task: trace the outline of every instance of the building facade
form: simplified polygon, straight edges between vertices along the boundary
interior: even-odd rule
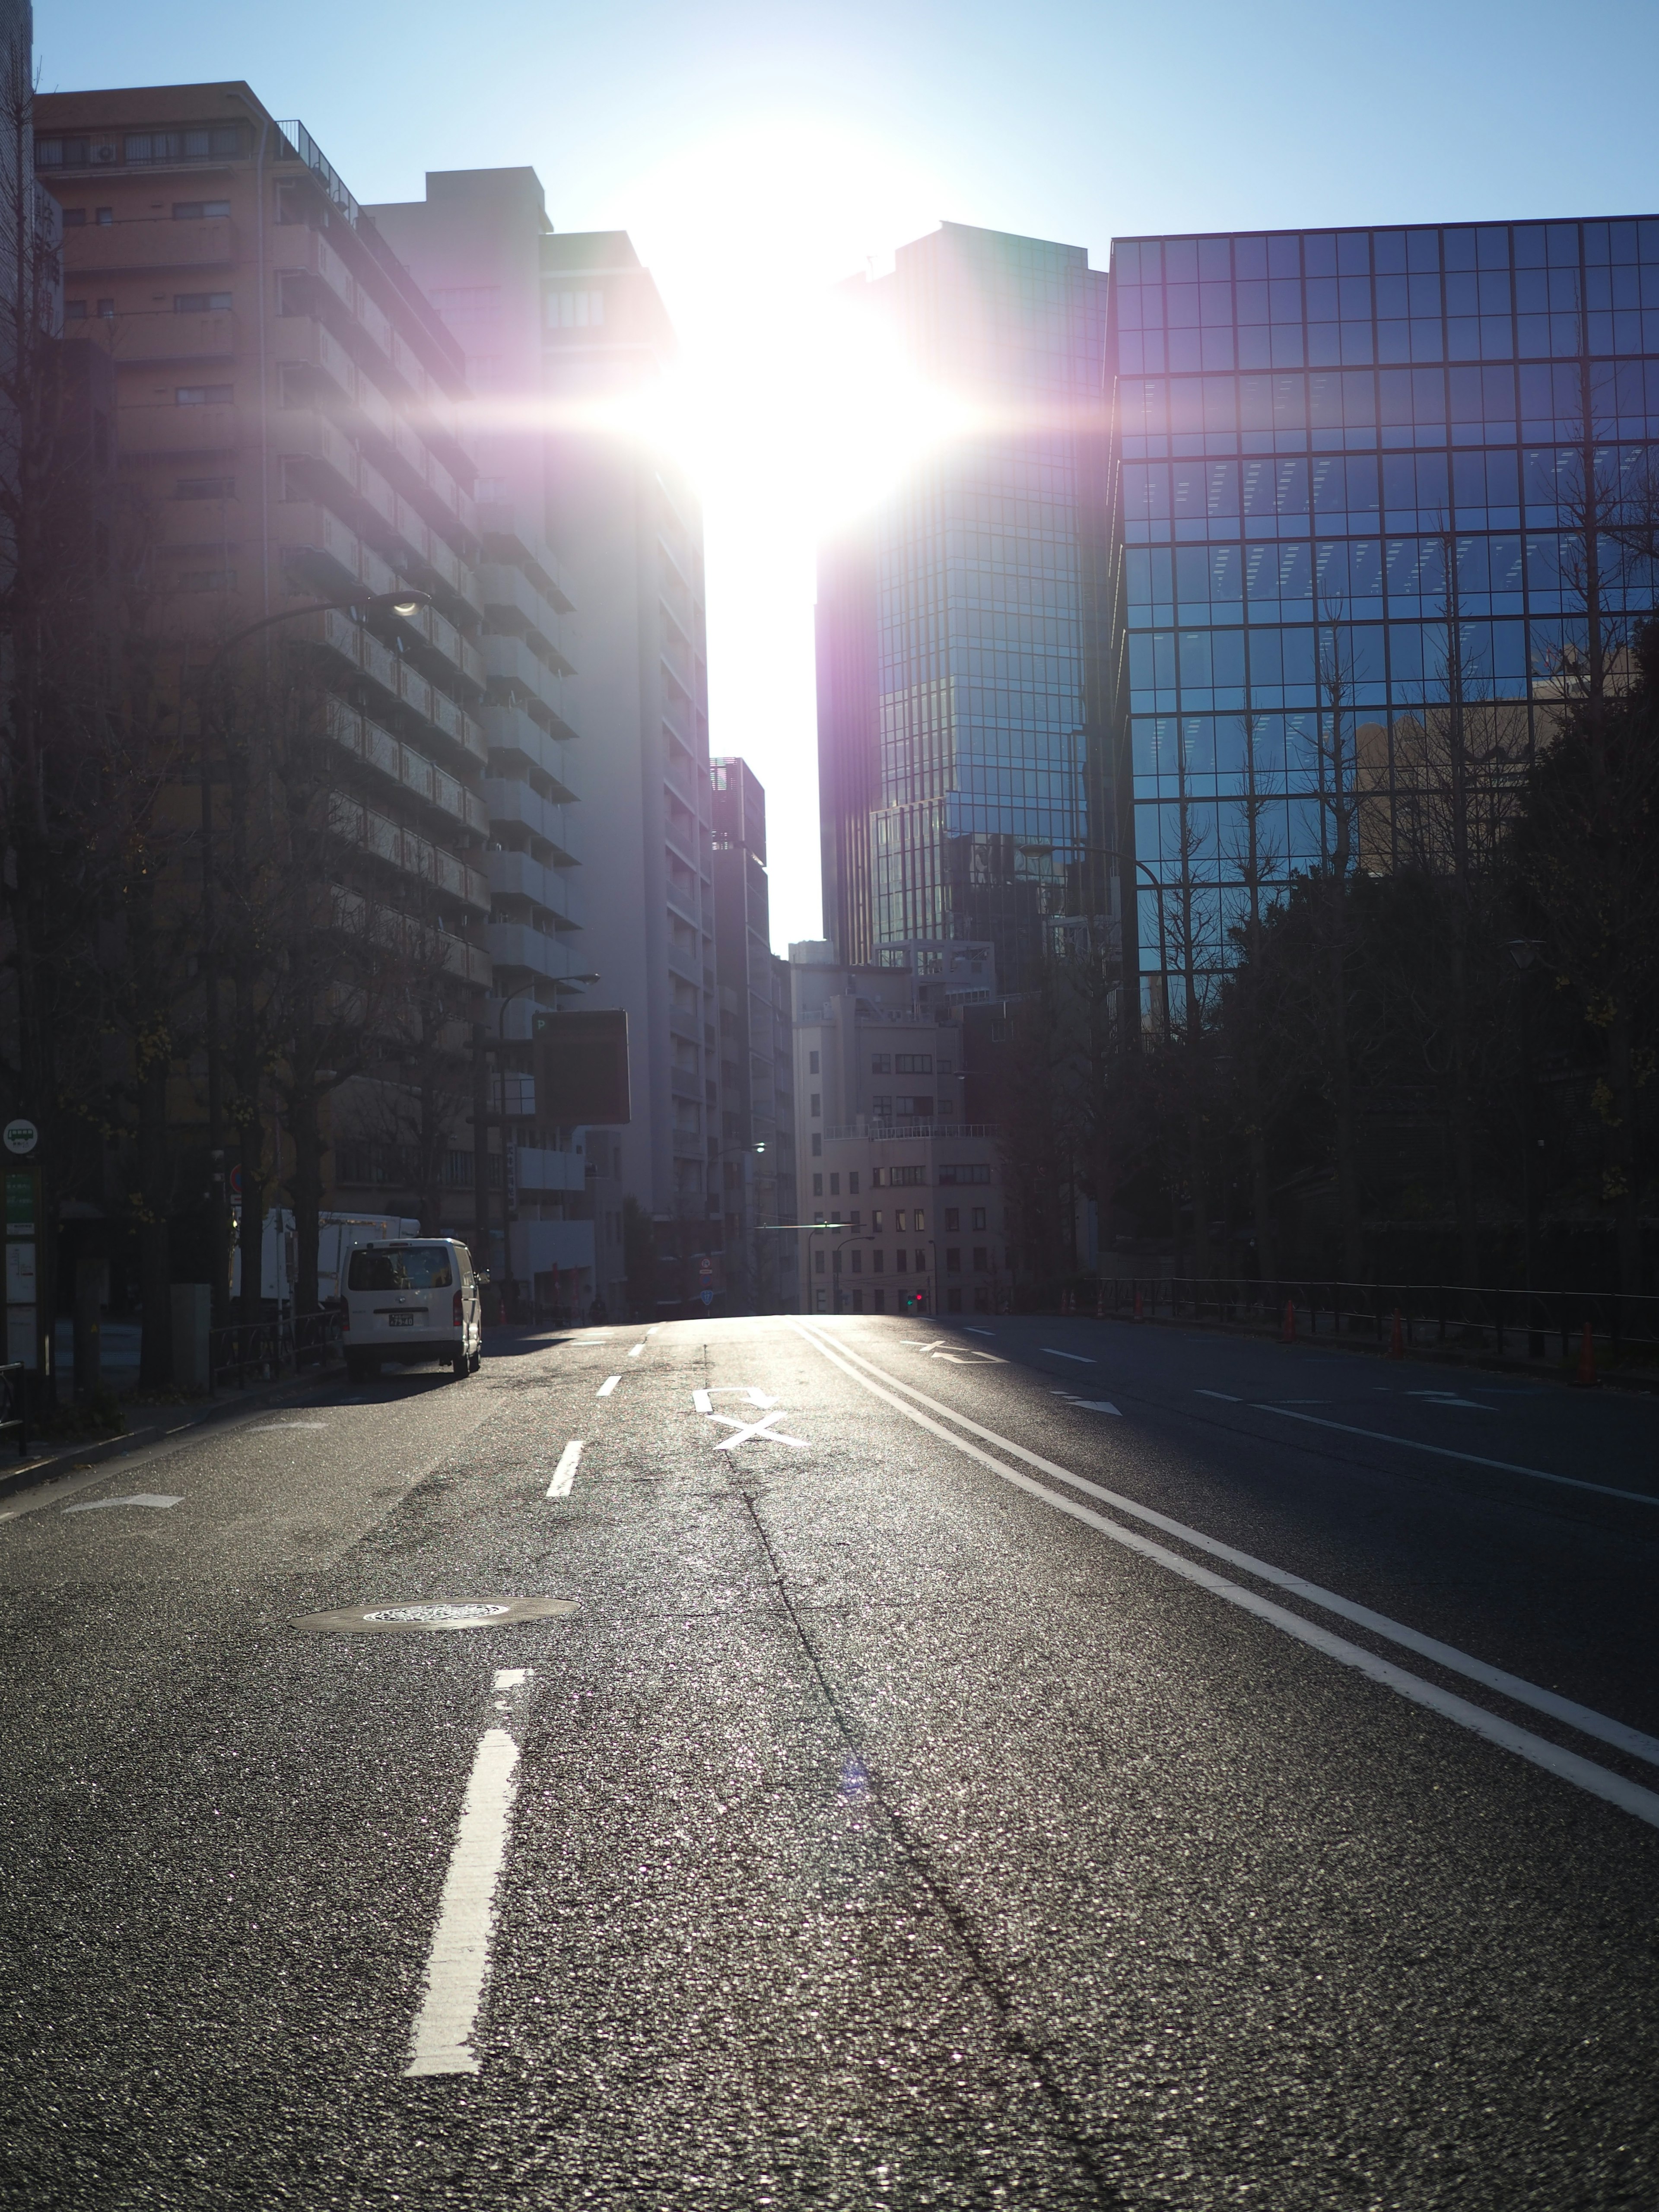
[[[848,965],[827,941],[791,945],[800,1226],[793,1239],[800,1311],[964,1314],[997,1310],[1012,1283],[1013,1261],[994,1127],[963,1121],[963,1008],[989,1000],[995,990],[994,949],[988,942],[916,941],[889,948],[877,963]]]
[[[1006,986],[1018,988],[1042,963],[1054,915],[1088,914],[1109,926],[1115,879],[1103,590],[1106,580],[1103,380],[1107,280],[1077,247],[948,225],[898,252],[893,274],[848,288],[854,303],[884,322],[917,373],[965,412],[966,428],[923,458],[863,526],[822,550],[818,597],[819,755],[827,925],[842,957],[865,961],[879,947],[920,939],[989,940]]]
[[[528,1047],[537,1012],[590,999],[596,959],[586,930],[585,810],[580,805],[586,756],[574,699],[580,619],[550,533],[545,429],[535,401],[542,377],[541,242],[550,229],[539,179],[527,167],[428,173],[424,200],[372,208],[375,225],[418,281],[462,348],[471,393],[467,435],[478,467],[480,638],[488,690],[479,713],[489,747],[483,793],[490,818],[486,861],[492,902],[486,933],[495,981],[483,1023],[499,1067],[504,1170],[502,1194],[514,1279],[545,1307],[603,1299],[609,1311],[624,1310],[620,1184],[615,1172],[617,1133],[561,1130],[538,1111]]]
[[[122,475],[152,521],[147,572],[161,634],[198,665],[250,624],[280,620],[271,637],[303,649],[308,685],[327,696],[316,869],[332,888],[343,933],[408,960],[407,994],[424,997],[424,1014],[401,1042],[413,1054],[479,1018],[489,987],[485,698],[472,461],[461,440],[465,363],[455,340],[301,125],[273,118],[244,83],[225,83],[44,95],[35,102],[35,165],[62,209],[65,331],[105,344],[114,367]],[[350,1083],[331,1097],[321,1166],[323,1202],[413,1212],[407,1108],[417,1085]],[[471,1228],[476,1159],[463,1140],[449,1145],[439,1211],[448,1226]],[[425,601],[405,617],[360,603],[412,586]],[[317,600],[359,602],[305,614]]]
[[[582,806],[590,849],[605,855],[587,888],[588,939],[599,976],[590,1001],[625,1006],[629,1013],[635,1121],[617,1136],[625,1194],[652,1217],[659,1307],[678,1308],[709,1261],[716,1293],[723,1288],[720,1103],[702,534],[700,507],[684,475],[641,426],[677,346],[660,296],[624,233],[550,234],[541,240],[543,398],[548,414],[549,525],[580,617],[574,693],[586,747]]]
[[[1373,870],[1418,860],[1435,777],[1436,726],[1452,708],[1477,719],[1476,751],[1512,776],[1547,734],[1585,624],[1582,565],[1574,556],[1589,488],[1611,517],[1659,437],[1659,219],[1652,218],[1130,239],[1113,247],[1109,358],[1115,439],[1112,479],[1119,815],[1125,824],[1124,902],[1147,1006],[1155,1011],[1174,978],[1213,971],[1257,888],[1347,854]],[[1602,585],[1616,622],[1622,582],[1611,572]]]

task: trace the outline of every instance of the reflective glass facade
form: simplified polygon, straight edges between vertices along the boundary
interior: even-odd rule
[[[1056,914],[1074,909],[1089,851],[1110,845],[1109,718],[1097,647],[1105,561],[1103,379],[1107,282],[1078,248],[950,225],[898,253],[895,272],[866,288],[870,309],[885,316],[917,371],[973,410],[971,430],[931,454],[870,523],[861,562],[844,545],[821,564],[818,647],[827,924],[843,958],[868,958],[879,945],[947,937],[991,940],[1006,981],[1031,972]]]
[[[1128,240],[1114,245],[1108,374],[1115,387],[1112,518],[1119,811],[1133,820],[1135,921],[1142,977],[1183,964],[1172,890],[1186,893],[1194,964],[1219,963],[1242,905],[1247,787],[1268,799],[1256,822],[1278,876],[1318,863],[1330,829],[1319,781],[1331,750],[1319,678],[1335,659],[1344,668],[1357,757],[1383,799],[1368,829],[1369,864],[1385,866],[1429,709],[1445,691],[1449,583],[1461,608],[1462,665],[1478,695],[1525,747],[1544,733],[1577,604],[1563,567],[1563,529],[1590,420],[1596,477],[1611,487],[1638,479],[1659,430],[1659,219]]]

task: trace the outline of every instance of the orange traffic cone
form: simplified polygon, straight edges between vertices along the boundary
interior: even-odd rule
[[[1396,1308],[1394,1313],[1389,1357],[1392,1359],[1403,1360],[1406,1355],[1403,1316],[1401,1311]]]
[[[1284,1314],[1282,1330],[1282,1341],[1293,1342],[1296,1338],[1296,1312],[1293,1300],[1287,1300]]]
[[[1578,1363],[1575,1381],[1580,1387],[1595,1387],[1596,1378],[1592,1332],[1590,1322],[1587,1319],[1583,1325]]]

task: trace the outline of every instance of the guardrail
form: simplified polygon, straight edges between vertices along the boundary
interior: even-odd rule
[[[0,1435],[15,1434],[20,1456],[27,1457],[27,1370],[21,1362],[0,1364]]]
[[[1274,1280],[1164,1277],[1079,1279],[1072,1294],[1077,1310],[1221,1322],[1276,1331],[1287,1337],[1389,1343],[1398,1312],[1404,1350],[1443,1346],[1488,1352],[1502,1360],[1572,1357],[1579,1349],[1586,1323],[1599,1352],[1609,1362],[1659,1365],[1659,1296],[1442,1285],[1366,1284],[1303,1279]]]
[[[330,1311],[314,1315],[230,1325],[210,1332],[210,1386],[246,1389],[252,1383],[275,1381],[285,1374],[295,1374],[308,1367],[323,1368],[340,1358],[343,1322],[339,1312]]]

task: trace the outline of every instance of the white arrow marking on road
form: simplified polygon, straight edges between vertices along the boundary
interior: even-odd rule
[[[614,1392],[621,1379],[621,1375],[611,1375],[600,1387],[596,1394],[599,1398],[607,1397]]]
[[[179,1496],[140,1493],[127,1495],[65,1506],[62,1509],[64,1513],[78,1513],[122,1506],[136,1506],[155,1509],[169,1509],[183,1501]]]
[[[968,1364],[976,1361],[992,1364],[1007,1364],[1000,1356],[986,1353],[973,1347],[966,1347],[960,1351],[936,1351],[931,1355],[933,1359],[957,1364]]]
[[[801,1448],[808,1448],[808,1441],[774,1430],[772,1424],[782,1417],[781,1411],[764,1413],[760,1420],[746,1424],[732,1417],[717,1413],[712,1415],[713,1419],[732,1428],[737,1433],[716,1443],[715,1449],[729,1450],[743,1442],[757,1437],[762,1440],[780,1442]]]
[[[574,1476],[583,1448],[583,1439],[568,1441],[563,1450],[546,1492],[548,1498],[568,1496],[571,1493]]]
[[[939,1346],[949,1343],[951,1340],[934,1340],[924,1344],[916,1340],[901,1340],[907,1347],[931,1352]]]
[[[471,2045],[483,1997],[495,1916],[495,1894],[507,1848],[519,1752],[512,1735],[501,1726],[487,1729],[475,1754],[428,1959],[427,1990],[414,2027],[406,2076],[478,2073],[479,2061]],[[505,1693],[524,1687],[531,1669],[497,1670],[492,1687],[502,1696],[496,1710],[505,1711]]]
[[[716,1395],[732,1395],[747,1397],[750,1402],[763,1409],[777,1406],[781,1402],[762,1390],[751,1386],[719,1386],[714,1389],[698,1388],[693,1391],[694,1407],[699,1413],[708,1414],[713,1413],[712,1399]]]

